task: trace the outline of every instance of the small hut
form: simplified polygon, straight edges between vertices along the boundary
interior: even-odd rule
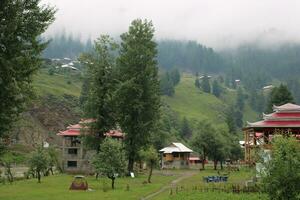
[[[189,161],[190,153],[194,152],[193,151],[181,143],[172,143],[172,144],[164,148],[159,151],[161,154],[161,167],[164,168],[189,168]]]

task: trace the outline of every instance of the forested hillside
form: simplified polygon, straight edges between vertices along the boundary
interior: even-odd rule
[[[239,129],[248,121],[254,121],[258,119],[262,112],[266,111],[269,92],[268,90],[263,90],[263,86],[272,85],[276,86],[282,83],[287,84],[292,93],[295,98],[296,102],[300,102],[299,82],[299,78],[294,75],[300,72],[299,63],[300,46],[287,44],[282,46],[263,48],[259,46],[252,44],[243,45],[235,49],[225,49],[218,51],[200,44],[194,41],[184,41],[164,40],[158,42],[158,64],[160,68],[161,89],[164,103],[163,110],[164,114],[162,119],[163,131],[172,133],[172,137],[177,137],[181,135],[183,123],[187,122],[192,129],[195,124],[200,121],[205,120],[211,121],[217,125],[225,125],[230,119],[234,121],[235,126]],[[80,93],[82,81],[79,75],[75,76],[73,71],[61,73],[52,73],[57,69],[54,64],[37,75],[34,83],[41,98],[50,96],[49,95],[64,97],[71,96],[78,99]],[[51,43],[44,53],[44,57],[49,58],[70,58],[74,60],[83,52],[91,51],[92,45],[91,39],[84,43],[78,38],[63,34],[58,35],[51,39]],[[209,77],[208,82],[210,88],[207,92],[203,87],[205,75]],[[83,72],[85,69],[78,68]],[[75,110],[80,107],[74,107]]]

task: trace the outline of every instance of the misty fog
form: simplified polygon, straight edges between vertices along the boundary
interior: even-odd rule
[[[56,15],[56,20],[47,32],[47,36],[62,32],[71,33],[84,39],[89,37],[94,38],[102,34],[108,34],[116,36],[123,32],[125,32],[131,21],[136,18],[146,18],[152,20],[156,29],[156,39],[167,39],[196,40],[201,43],[215,48],[226,47],[233,47],[240,43],[258,41],[264,44],[271,44],[281,42],[300,41],[299,31],[300,27],[299,14],[300,1],[293,0],[289,1],[267,0],[229,0],[225,1],[219,0],[166,0],[162,1],[156,0],[131,0],[127,1],[121,0],[90,0],[86,1],[76,0],[43,0],[42,2],[56,7],[58,11]]]

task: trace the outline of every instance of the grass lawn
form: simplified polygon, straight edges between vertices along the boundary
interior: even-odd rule
[[[199,171],[196,175],[183,180],[176,185],[172,190],[172,195],[170,195],[172,189],[169,189],[154,198],[154,200],[167,200],[171,199],[180,200],[196,200],[200,199],[217,200],[222,199],[227,200],[246,200],[265,199],[265,196],[257,193],[247,194],[237,194],[221,192],[203,192],[198,190],[193,190],[194,187],[208,186],[208,185],[212,186],[212,183],[207,183],[203,182],[203,176],[209,176],[218,175],[217,172],[211,169],[207,169],[209,170]],[[229,175],[228,184],[233,183],[243,183],[247,180],[251,179],[253,175],[252,170],[244,169],[238,172],[231,172]],[[215,183],[216,185],[221,184],[226,185],[226,183]],[[176,187],[178,188],[178,192],[176,194]],[[184,188],[181,190],[180,188]]]
[[[74,176],[64,174],[46,177],[42,179],[42,183],[38,184],[36,179],[17,181],[12,184],[0,185],[0,199],[11,200],[86,200],[100,200],[104,199],[115,200],[124,200],[141,199],[146,196],[155,192],[166,186],[166,190],[151,199],[158,200],[167,200],[171,199],[182,200],[210,199],[247,200],[263,199],[266,197],[255,193],[251,194],[236,194],[220,192],[204,192],[193,190],[193,187],[208,184],[202,181],[202,176],[217,175],[216,171],[209,169],[204,171],[190,170],[189,172],[195,173],[195,175],[186,178],[175,184],[177,188],[186,188],[181,191],[175,192],[175,186],[173,186],[172,195],[170,195],[170,183],[183,175],[188,170],[155,171],[151,184],[142,184],[146,179],[146,175],[141,175],[135,178],[126,177],[117,179],[115,185],[117,189],[113,190],[110,189],[111,183],[109,179],[105,178],[101,178],[97,180],[93,177],[87,177],[87,179],[89,186],[93,191],[70,191],[69,188]],[[241,183],[251,178],[252,174],[251,170],[241,170],[243,171],[230,173],[228,183]],[[125,190],[129,184],[129,191]],[[107,191],[103,191],[104,187],[108,189]]]
[[[0,185],[0,199],[7,200],[86,200],[100,200],[104,199],[115,200],[126,200],[139,199],[149,194],[158,190],[163,186],[169,184],[170,182],[178,177],[179,172],[171,172],[174,176],[169,176],[157,174],[157,172],[153,177],[151,184],[142,184],[146,179],[146,175],[141,175],[134,179],[129,177],[116,179],[115,187],[117,188],[114,191],[110,189],[111,185],[110,179],[102,178],[97,180],[93,177],[88,177],[87,179],[89,186],[95,191],[70,191],[69,187],[74,177],[70,175],[58,175],[42,178],[42,183],[38,184],[36,179],[17,181],[12,184]],[[104,182],[106,182],[106,186],[109,190],[104,193],[103,188]],[[127,183],[129,186],[129,191],[126,191]]]

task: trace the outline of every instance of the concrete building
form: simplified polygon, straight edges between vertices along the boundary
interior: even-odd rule
[[[87,134],[91,133],[89,126],[87,126],[87,123],[95,122],[91,119],[86,120],[81,120],[78,124],[67,126],[67,130],[59,132],[57,135],[62,137],[62,144],[61,148],[62,154],[62,166],[65,171],[69,173],[84,173],[86,174],[94,172],[91,163],[92,157],[95,155],[96,151],[91,150],[87,150],[84,146],[81,140],[81,136]],[[104,133],[105,137],[111,137],[115,139],[122,140],[124,136],[122,132],[118,130],[112,130],[105,134]]]

